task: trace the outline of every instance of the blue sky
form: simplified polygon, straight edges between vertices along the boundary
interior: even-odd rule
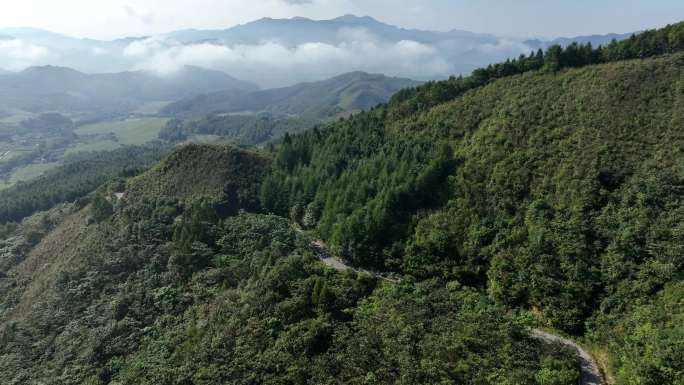
[[[59,0],[7,0],[0,15],[0,27],[31,26],[82,37],[111,38],[134,35],[145,35],[185,28],[224,28],[263,17],[284,17],[301,16],[313,18],[330,18],[344,14],[369,15],[386,22],[412,28],[445,30],[457,29],[511,36],[539,36],[552,37],[614,32],[628,32],[684,20],[684,0],[437,0]]]

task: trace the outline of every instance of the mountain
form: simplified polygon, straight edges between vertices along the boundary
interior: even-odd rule
[[[400,89],[417,86],[421,83],[408,79],[388,77],[380,74],[371,74],[360,72],[353,72],[322,81],[298,84],[290,87],[249,92],[226,91],[202,95],[174,103],[164,109],[165,113],[173,115],[203,115],[213,113],[264,112],[274,115],[297,116],[309,116],[321,118],[329,117],[341,112],[351,112],[365,110],[386,101]]]
[[[174,142],[185,141],[196,135],[214,135],[240,145],[261,145],[281,138],[287,134],[298,133],[324,122],[350,113],[367,110],[389,100],[391,96],[399,90],[416,86],[422,83],[413,80],[388,77],[383,75],[354,72],[318,82],[304,83],[289,87],[251,92],[227,91],[203,95],[173,103],[164,108],[162,113],[175,117],[165,125],[159,135],[160,139]]]
[[[75,385],[84,383],[173,384],[179,380],[214,385],[245,379],[261,384],[274,384],[292,376],[318,383],[337,381],[350,384],[375,372],[382,383],[393,383],[398,373],[383,374],[384,368],[434,378],[444,375],[429,375],[430,369],[416,369],[410,358],[419,358],[430,367],[444,364],[449,376],[459,382],[472,378],[488,378],[493,370],[522,383],[533,381],[536,371],[549,371],[574,379],[578,375],[570,352],[545,346],[528,336],[524,325],[473,290],[461,287],[455,282],[447,286],[429,282],[393,287],[368,274],[339,274],[324,268],[312,251],[308,235],[298,233],[286,218],[257,212],[259,185],[270,169],[271,156],[228,147],[190,145],[179,148],[150,169],[130,179],[115,179],[74,204],[63,204],[28,218],[15,227],[2,228],[3,252],[0,256],[0,354],[0,373],[8,384],[34,380],[49,384]],[[449,341],[457,344],[462,364],[456,369],[448,369]],[[412,339],[432,348],[416,352],[407,348],[397,334],[410,333]],[[45,348],[54,350],[42,359],[52,365],[38,364]],[[426,305],[432,307],[429,322],[424,323]],[[381,344],[364,345],[371,340]]]
[[[640,32],[633,32],[635,33],[621,34],[591,35],[585,36],[580,36],[569,38],[558,38],[546,41],[536,39],[524,41],[525,43],[533,47],[545,49],[553,45],[559,45],[565,47],[573,43],[584,44],[590,43],[595,47],[609,45],[613,40],[618,41],[625,40]]]
[[[575,46],[476,70],[471,77],[438,82],[399,92],[386,106],[284,141],[275,158],[275,169],[263,183],[261,194],[266,211],[288,216],[316,234],[331,252],[352,264],[376,271],[397,271],[419,280],[439,279],[478,288],[506,308],[528,310],[544,325],[570,333],[594,347],[604,359],[604,371],[619,384],[653,381],[674,385],[683,374],[684,359],[677,348],[684,323],[684,260],[678,251],[684,244],[678,225],[684,218],[681,190],[684,185],[683,138],[684,110],[684,22],[597,50]]]
[[[278,145],[259,150],[191,144],[179,147],[149,168],[147,155],[133,171],[120,152],[104,175],[88,166],[83,182],[106,180],[98,188],[85,189],[77,165],[66,165],[35,181],[0,192],[0,214],[0,376],[9,384],[308,384],[582,384],[577,349],[535,338],[539,328],[560,330],[596,356],[606,377],[617,385],[644,383],[679,385],[684,375],[681,345],[684,320],[684,134],[684,22],[600,49],[573,46],[482,68],[467,77],[429,83],[399,92],[387,104],[285,139]],[[353,267],[344,271],[328,267],[332,261]],[[44,187],[57,182],[58,191]]]
[[[85,74],[69,68],[52,66],[30,67],[22,72],[0,75],[0,105],[4,108],[13,108],[36,112],[54,110],[70,113],[75,112],[92,112],[96,110],[115,111],[134,107],[140,103],[150,101],[176,100],[203,93],[222,90],[255,90],[256,86],[235,79],[222,72],[207,70],[196,67],[186,67],[181,71],[165,76],[145,71],[127,72],[108,74]]]
[[[317,42],[335,45],[348,39],[344,32],[349,33],[360,29],[382,40],[395,41],[409,40],[424,43],[436,43],[448,40],[470,45],[477,43],[484,44],[495,44],[498,39],[494,35],[481,34],[455,30],[448,32],[425,31],[412,29],[405,29],[383,23],[371,17],[360,17],[352,15],[346,15],[329,20],[312,20],[307,18],[299,17],[288,19],[279,19],[265,18],[242,25],[223,30],[190,30],[173,32],[165,36],[184,43],[191,43],[199,41],[213,41],[228,45],[241,44],[259,44],[265,41],[276,41],[290,47],[310,42]]]
[[[263,88],[283,87],[302,82],[318,81],[348,72],[360,71],[421,80],[443,79],[452,75],[467,74],[477,68],[557,43],[566,44],[571,40],[599,42],[607,42],[614,38],[620,39],[627,35],[616,35],[585,37],[547,41],[512,38],[458,30],[446,31],[427,31],[402,28],[384,23],[373,18],[348,15],[328,20],[313,20],[305,18],[277,19],[266,18],[225,29],[209,30],[182,30],[149,37],[137,37],[106,41],[73,38],[41,30],[25,29],[0,29],[0,34],[8,39],[4,44],[9,44],[22,50],[0,50],[0,59],[6,69],[21,69],[33,65],[58,65],[89,73],[124,72],[143,69],[165,73],[173,72],[187,65],[200,66],[226,72],[238,78],[257,83]],[[14,53],[24,50],[32,51],[32,61]],[[278,60],[262,60],[263,57],[278,57]]]

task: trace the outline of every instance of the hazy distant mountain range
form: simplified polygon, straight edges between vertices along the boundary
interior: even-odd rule
[[[304,18],[280,19],[264,19],[222,30],[182,30],[156,36],[128,38],[109,41],[73,38],[38,29],[0,29],[0,61],[5,69],[18,70],[31,66],[48,64],[72,68],[87,73],[98,73],[149,70],[164,75],[175,73],[189,65],[224,71],[236,78],[259,84],[263,88],[287,86],[304,81],[316,81],[353,71],[362,71],[423,80],[443,78],[453,74],[468,73],[475,68],[555,43],[566,44],[572,41],[591,42],[596,45],[605,43],[613,39],[622,39],[630,35],[591,36],[545,41],[534,39],[516,39],[457,30],[442,32],[405,29],[382,23],[370,17],[359,17],[349,15],[330,20],[312,20]]]
[[[17,73],[0,74],[0,111],[14,109],[34,112],[57,111],[75,114],[82,113],[94,114],[122,112],[136,108],[141,103],[155,101],[177,100],[205,93],[228,90],[239,91],[249,91],[258,89],[255,84],[240,81],[222,72],[187,66],[169,76],[161,77],[148,71],[125,72],[106,74],[86,74],[66,67],[42,66],[29,68]]]
[[[632,35],[639,32],[634,33],[620,34],[592,35],[586,36],[580,36],[569,38],[558,38],[547,41],[536,39],[526,40],[525,43],[531,47],[538,48],[545,48],[555,44],[563,46],[566,46],[573,43],[579,43],[583,44],[590,43],[594,46],[606,45],[614,40],[619,41],[627,39]]]
[[[165,114],[186,116],[190,114],[194,116],[215,113],[232,113],[241,112],[266,113],[277,116],[306,116],[320,118],[334,115],[338,113],[366,110],[374,106],[385,102],[400,89],[419,85],[421,82],[403,78],[393,78],[378,74],[370,74],[362,72],[353,72],[318,82],[302,83],[289,87],[258,91],[228,90],[194,97],[171,104],[164,109]]]
[[[139,108],[142,103],[161,101],[177,101],[165,108],[164,115],[197,116],[214,113],[267,113],[272,116],[288,117],[303,116],[318,119],[336,115],[341,113],[365,110],[387,101],[394,93],[403,88],[415,86],[421,83],[410,79],[389,77],[379,74],[355,72],[316,82],[302,83],[289,87],[265,90],[259,90],[255,84],[238,80],[222,72],[187,66],[172,74],[160,76],[148,71],[140,71],[105,74],[86,74],[66,67],[40,66],[13,73],[0,74],[0,113],[10,114],[15,110],[37,113],[56,111],[83,120],[94,120],[123,115]]]

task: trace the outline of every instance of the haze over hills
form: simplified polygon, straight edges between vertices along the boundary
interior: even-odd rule
[[[240,145],[258,145],[278,139],[287,133],[298,133],[321,123],[356,112],[368,110],[375,106],[386,102],[399,90],[418,86],[421,82],[411,80],[361,72],[353,72],[318,82],[303,83],[283,88],[249,92],[239,91],[223,91],[190,98],[173,103],[162,109],[161,114],[176,118],[168,122],[160,134],[160,138],[169,141],[184,141],[196,135],[216,135]]]
[[[305,81],[316,81],[353,71],[362,71],[423,80],[444,78],[456,74],[466,74],[478,67],[519,55],[546,45],[543,41],[503,37],[457,30],[445,32],[405,29],[383,23],[373,18],[348,15],[330,20],[313,20],[304,18],[280,19],[267,18],[221,30],[182,30],[156,36],[127,38],[110,41],[73,38],[37,29],[10,29],[0,30],[5,39],[0,41],[0,57],[6,69],[14,70],[33,65],[59,65],[90,73],[117,72],[146,69],[168,74],[190,65],[221,70],[237,78],[257,83],[264,88],[282,87]],[[602,42],[627,35],[613,35],[572,39],[583,41]]]
[[[318,82],[302,83],[289,87],[248,92],[242,91],[225,91],[207,94],[180,101],[167,106],[162,112],[174,115],[200,115],[212,113],[263,112],[275,115],[329,117],[341,112],[350,112],[366,110],[374,106],[385,102],[400,89],[417,86],[420,82],[409,79],[388,77],[380,74],[370,74],[362,72],[353,72]]]
[[[627,39],[634,34],[639,32],[634,32],[634,33],[597,35],[579,36],[567,38],[558,38],[546,41],[538,39],[525,40],[525,44],[533,47],[545,49],[553,45],[560,45],[564,47],[573,43],[584,44],[591,43],[593,47],[609,45],[613,40],[620,41]]]
[[[257,89],[256,85],[237,80],[222,72],[187,66],[175,73],[162,77],[157,74],[147,71],[124,72],[107,74],[86,74],[69,68],[52,66],[29,67],[21,72],[0,75],[0,110],[16,109],[34,112],[50,111],[54,110],[67,113],[85,113],[92,114],[98,111],[124,111],[128,108],[133,108],[143,102],[173,100],[214,91],[235,90],[245,91]]]

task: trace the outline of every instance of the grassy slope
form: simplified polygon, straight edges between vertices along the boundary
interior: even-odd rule
[[[254,153],[228,146],[187,144],[171,154],[161,162],[144,174],[131,180],[127,189],[129,197],[137,200],[146,198],[157,199],[175,199],[184,200],[202,198],[217,201],[223,199],[229,182],[234,188],[246,188],[263,175],[268,159]],[[256,191],[252,191],[252,195],[256,195]]]
[[[46,236],[28,253],[25,260],[7,273],[21,283],[19,291],[20,295],[17,303],[6,317],[13,319],[22,319],[30,316],[32,309],[39,308],[51,298],[45,296],[57,282],[61,275],[69,271],[76,270],[83,261],[78,258],[85,258],[88,241],[84,238],[89,232],[87,226],[88,213],[84,210],[66,217],[64,221]]]

